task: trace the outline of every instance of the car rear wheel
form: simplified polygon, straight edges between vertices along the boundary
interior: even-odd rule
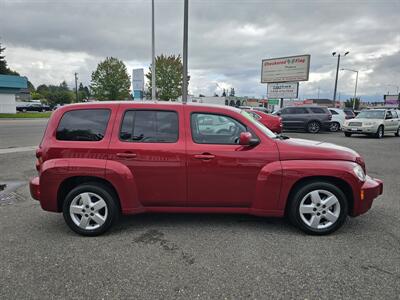
[[[319,122],[315,121],[312,121],[307,124],[307,131],[310,133],[318,133],[320,131],[320,127],[321,127]]]
[[[399,137],[400,135],[400,128],[399,126],[396,132],[395,131],[395,136]]]
[[[379,126],[377,131],[375,135],[375,137],[379,139],[384,137],[384,128],[381,124],[381,126]]]
[[[96,183],[89,183],[77,186],[68,193],[63,204],[63,215],[66,223],[72,230],[79,234],[87,236],[96,236],[102,234],[107,231],[118,218],[119,214],[119,210],[116,202],[116,198],[112,190],[103,185]]]
[[[344,133],[346,137],[350,137],[353,135],[349,132],[346,132]]]
[[[294,194],[288,207],[288,215],[291,222],[297,227],[308,234],[317,235],[323,235],[332,233],[342,226],[346,219],[348,211],[348,205],[346,197],[341,189],[330,183],[326,182],[312,182],[298,189]]]
[[[332,132],[336,132],[340,130],[340,124],[337,122],[332,122],[330,125],[330,131]]]

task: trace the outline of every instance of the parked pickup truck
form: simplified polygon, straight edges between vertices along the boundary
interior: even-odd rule
[[[244,111],[229,107],[188,104],[146,102],[138,103],[126,102],[74,104],[58,108],[51,116],[42,141],[36,153],[37,160],[36,165],[39,175],[30,181],[30,190],[33,198],[38,200],[45,211],[62,212],[65,220],[71,229],[80,234],[92,236],[102,234],[117,221],[119,215],[157,212],[172,213],[236,213],[275,217],[288,216],[292,223],[307,233],[321,235],[331,233],[340,227],[348,215],[357,216],[369,210],[374,199],[383,193],[383,182],[368,176],[363,158],[353,150],[327,143],[289,138],[274,134]]]

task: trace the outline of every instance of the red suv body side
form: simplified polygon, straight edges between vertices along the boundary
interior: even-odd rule
[[[30,181],[31,196],[39,201],[44,210],[61,213],[63,196],[74,180],[84,181],[91,177],[100,180],[112,188],[118,197],[120,209],[123,214],[133,214],[147,212],[245,213],[263,216],[283,216],[291,192],[303,182],[317,178],[324,178],[335,182],[346,191],[346,196],[351,200],[349,215],[356,216],[370,210],[373,199],[382,193],[383,183],[379,180],[368,177],[362,182],[354,173],[354,167],[359,164],[365,169],[364,161],[357,153],[349,149],[330,144],[293,139],[285,140],[269,137],[237,110],[223,107],[198,105],[122,102],[67,105],[54,111],[49,122],[42,141],[37,151],[39,176]],[[122,120],[126,110],[161,110],[175,111],[178,115],[179,126],[178,139],[175,143],[132,143],[121,141],[119,136]],[[259,139],[259,144],[253,147],[239,145],[203,144],[195,143],[192,135],[190,118],[193,113],[205,113],[218,114],[230,117],[246,125]],[[56,139],[56,131],[61,118],[66,112],[79,109],[100,109],[110,109],[110,117],[102,141],[61,141]]]

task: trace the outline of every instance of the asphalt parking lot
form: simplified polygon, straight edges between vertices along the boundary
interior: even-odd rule
[[[331,235],[320,237],[308,236],[289,225],[285,220],[238,215],[204,215],[174,214],[138,215],[125,218],[107,234],[99,237],[87,238],[76,235],[67,228],[61,215],[42,211],[38,202],[30,198],[26,180],[36,174],[34,152],[28,148],[40,142],[47,121],[20,120],[10,121],[0,120],[0,184],[7,184],[7,188],[0,196],[0,299],[92,298],[189,299],[196,298],[231,299],[244,298],[259,299],[282,298],[321,299],[346,298],[369,299],[400,299],[400,139],[390,135],[381,140],[360,136],[345,138],[342,133],[323,133],[314,135],[292,132],[287,136],[327,141],[352,148],[365,156],[368,175],[384,180],[384,194],[374,202],[372,210],[359,218],[350,218],[340,230]]]

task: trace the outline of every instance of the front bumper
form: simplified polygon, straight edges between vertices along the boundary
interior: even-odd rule
[[[357,216],[366,213],[371,207],[374,199],[383,193],[383,181],[378,179],[372,178],[367,176],[366,180],[361,187],[360,191],[359,191],[358,195],[355,195],[355,199],[354,208],[351,216]]]
[[[356,127],[358,126],[343,126],[342,131],[349,133],[369,134],[373,134],[377,132],[378,127],[376,126],[362,126]]]
[[[35,178],[31,179],[29,184],[31,197],[36,200],[40,201],[40,181],[39,177],[33,177]]]

